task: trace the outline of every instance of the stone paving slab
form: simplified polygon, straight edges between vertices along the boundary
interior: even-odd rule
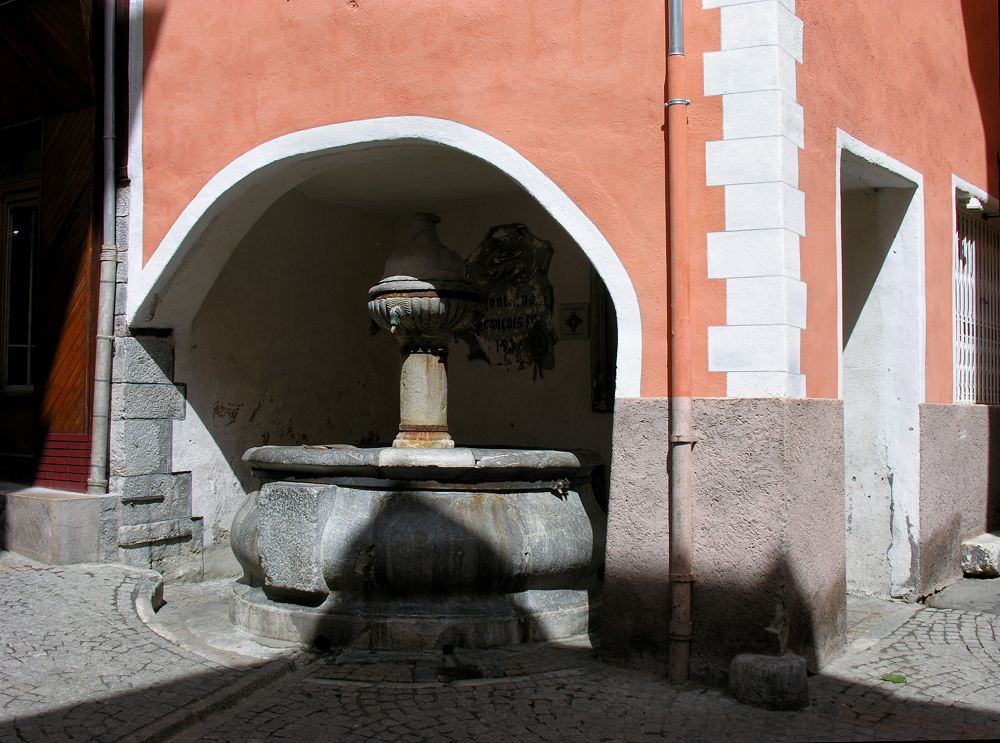
[[[1000,737],[1000,658],[997,616],[981,612],[853,601],[849,614],[854,649],[810,679],[810,707],[800,712],[772,712],[739,704],[717,689],[671,687],[660,676],[601,663],[587,643],[440,653],[377,653],[355,648],[319,654],[292,648],[256,648],[246,638],[227,639],[220,653],[219,588],[167,586],[167,607],[174,607],[174,620],[141,621],[135,607],[155,584],[156,574],[108,565],[45,567],[7,555],[0,560],[0,741],[67,740],[340,741],[511,740],[542,741],[622,741],[752,739],[756,741],[837,740],[963,739]],[[903,675],[904,684],[879,679],[887,673]],[[196,604],[206,606],[203,618],[191,620]]]

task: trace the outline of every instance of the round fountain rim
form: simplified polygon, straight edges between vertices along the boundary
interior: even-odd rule
[[[270,446],[253,447],[244,453],[243,460],[272,480],[276,475],[328,477],[360,476],[397,480],[439,480],[473,482],[502,481],[537,481],[586,476],[603,462],[596,453],[584,450],[515,449],[460,447],[449,449],[432,449],[381,447],[361,448],[342,446]]]

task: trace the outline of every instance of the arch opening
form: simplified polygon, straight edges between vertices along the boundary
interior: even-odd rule
[[[548,275],[554,289],[553,322],[559,324],[560,305],[573,304],[593,309],[586,340],[557,339],[554,367],[537,376],[530,367],[472,360],[464,342],[453,345],[450,361],[450,426],[458,444],[592,449],[610,466],[612,422],[607,403],[621,395],[621,309],[593,259],[555,213],[506,172],[459,149],[428,141],[399,141],[323,154],[325,166],[272,197],[261,211],[259,193],[289,182],[287,173],[224,196],[225,205],[203,210],[203,222],[176,243],[173,268],[165,261],[136,317],[150,311],[154,326],[168,323],[174,334],[175,380],[187,386],[188,415],[173,425],[173,469],[193,472],[192,513],[204,518],[206,549],[228,550],[228,526],[243,496],[258,486],[240,460],[245,449],[265,443],[375,445],[391,442],[398,419],[398,350],[385,333],[371,337],[365,290],[381,277],[386,256],[397,245],[408,217],[416,210],[438,213],[443,243],[468,258],[493,226],[520,223],[553,248]],[[604,409],[596,398],[595,379],[604,384]],[[233,228],[249,214],[257,215],[244,231]],[[204,281],[212,274],[205,288],[191,287],[192,276]]]

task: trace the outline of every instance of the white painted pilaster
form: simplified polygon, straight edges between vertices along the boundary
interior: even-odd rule
[[[798,153],[804,145],[803,109],[796,101],[796,66],[803,59],[803,24],[795,14],[795,0],[703,0],[703,9],[720,9],[721,50],[704,54],[704,95],[722,97],[724,139],[706,143],[706,185],[725,188],[725,231],[708,234],[708,278],[726,279],[726,325],[708,328],[709,370],[727,373],[727,395],[735,397],[804,397],[806,379],[800,372],[800,335],[806,324],[806,286],[800,279],[799,240],[806,233],[804,193],[799,190]]]

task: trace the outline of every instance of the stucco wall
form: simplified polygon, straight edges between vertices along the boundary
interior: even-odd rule
[[[701,439],[695,448],[694,529],[694,635],[692,647],[692,674],[715,681],[725,676],[730,659],[738,652],[780,653],[787,650],[805,655],[815,669],[842,649],[845,635],[845,543],[843,486],[842,409],[837,401],[696,399],[695,425]],[[609,657],[627,656],[633,659],[665,654],[668,640],[669,607],[666,466],[666,399],[618,400],[611,492],[602,646]]]
[[[961,577],[960,541],[1000,527],[1000,454],[996,449],[1000,440],[1000,407],[979,405],[929,405],[920,406],[921,435],[920,566],[921,594],[926,595],[945,586]]]
[[[241,154],[280,135],[333,123],[389,116],[422,115],[462,123],[491,135],[514,148],[562,188],[614,246],[637,286],[644,332],[662,339],[665,323],[663,89],[666,43],[663,4],[542,4],[525,1],[498,3],[481,0],[442,4],[419,0],[402,4],[328,2],[262,3],[249,14],[238,3],[150,0],[144,3],[141,154],[144,195],[142,256],[148,261],[177,217],[209,179]],[[666,361],[659,348],[644,351],[644,389],[663,394]]]
[[[696,651],[693,672],[708,677],[721,677],[736,652],[782,652],[786,649],[806,656],[813,668],[820,666],[841,649],[844,640],[845,552],[843,484],[842,407],[837,401],[753,400],[698,400],[695,407],[695,426],[703,438],[696,446],[696,474],[695,593],[694,618]]]
[[[799,2],[795,9],[804,22],[804,60],[797,70],[798,99],[805,109],[805,148],[799,156],[799,186],[806,194],[806,234],[801,243],[802,277],[808,285],[808,325],[801,338],[802,365],[809,397],[837,397],[836,305],[836,210],[837,128],[923,174],[925,194],[925,258],[927,325],[927,402],[952,402],[952,350],[951,257],[954,198],[951,179],[954,174],[994,194],[1000,190],[996,153],[1000,148],[1000,65],[998,61],[998,11],[995,3],[972,0],[894,0],[874,4],[861,0],[840,0],[836,3]]]
[[[667,398],[621,398],[616,401],[610,490],[601,640],[603,653],[610,658],[628,658],[631,662],[657,664],[666,653],[670,610],[669,561],[669,517],[667,472],[668,402]]]

